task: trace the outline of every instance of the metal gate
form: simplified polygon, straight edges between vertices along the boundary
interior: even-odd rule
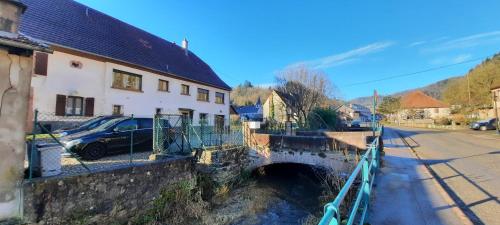
[[[188,117],[183,115],[163,114],[156,114],[154,119],[153,136],[153,151],[158,154],[160,153],[167,154],[191,154],[191,147],[189,135],[189,131],[190,121]]]

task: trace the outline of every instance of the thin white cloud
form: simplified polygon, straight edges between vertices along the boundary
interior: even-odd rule
[[[484,45],[495,43],[500,43],[500,31],[493,31],[491,32],[487,32],[476,34],[455,39],[447,41],[430,48],[423,49],[424,52],[434,52],[451,50],[458,49],[464,49]]]
[[[462,54],[457,56],[452,59],[452,63],[461,63],[466,61],[472,58],[472,55],[470,54]]]
[[[430,64],[435,65],[443,65],[460,63],[464,62],[472,58],[472,55],[470,54],[462,54],[451,57],[439,57],[434,59],[430,61]]]
[[[361,59],[361,57],[370,54],[378,52],[383,50],[393,45],[395,43],[387,41],[388,42],[378,42],[374,43],[358,48],[341,53],[328,56],[322,58],[304,61],[294,63],[286,67],[295,67],[301,65],[309,66],[314,69],[324,69],[342,65],[344,64],[353,62]]]
[[[420,45],[427,43],[426,41],[417,41],[415,42],[414,42],[410,44],[409,43],[409,47],[412,47]]]

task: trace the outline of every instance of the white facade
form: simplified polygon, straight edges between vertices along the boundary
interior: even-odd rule
[[[171,114],[180,114],[180,109],[192,109],[194,122],[198,121],[200,113],[208,114],[208,119],[213,119],[214,115],[222,115],[229,119],[229,91],[193,82],[186,81],[149,72],[114,63],[95,60],[66,53],[60,51],[56,51],[48,56],[47,76],[34,74],[32,79],[33,97],[33,107],[43,113],[54,113],[56,108],[56,95],[75,96],[86,98],[94,98],[94,115],[112,115],[113,105],[119,105],[123,107],[123,114],[128,115],[152,117],[160,107],[162,113]],[[142,76],[142,91],[134,91],[112,88],[113,74],[114,69],[136,74]],[[209,102],[196,100],[198,88],[209,90]],[[159,79],[169,81],[169,92],[159,91],[158,86]],[[190,85],[190,95],[181,95],[181,84]],[[224,104],[215,103],[216,92],[224,93]],[[81,68],[71,66],[71,62],[81,62]]]

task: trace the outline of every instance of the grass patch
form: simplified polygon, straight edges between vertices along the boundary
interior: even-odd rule
[[[206,211],[208,204],[201,199],[200,193],[190,181],[181,181],[161,190],[160,195],[157,199],[152,202],[152,207],[144,214],[136,218],[132,224],[139,225],[173,224],[171,225],[180,224],[188,224],[192,221],[200,218]]]

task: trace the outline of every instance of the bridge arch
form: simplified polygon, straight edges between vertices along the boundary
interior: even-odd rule
[[[352,159],[355,158],[344,155],[342,151],[304,151],[282,150],[259,149],[249,148],[248,151],[248,157],[249,161],[246,169],[252,171],[260,167],[276,164],[287,163],[291,163],[300,164],[323,168],[329,170],[333,170],[341,172],[349,172],[353,164]]]

